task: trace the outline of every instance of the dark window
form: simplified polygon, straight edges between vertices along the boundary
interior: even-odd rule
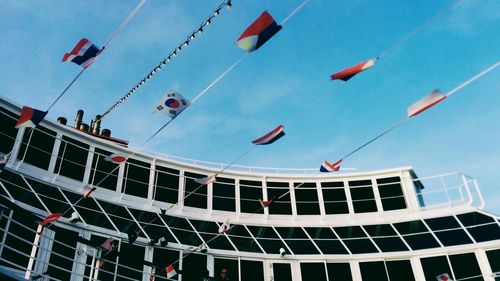
[[[376,203],[374,197],[373,188],[370,180],[360,180],[356,181],[349,181],[350,191],[354,209],[354,212],[357,213],[376,212],[377,208]]]
[[[398,231],[403,237],[410,247],[414,250],[432,248],[440,247],[439,244],[429,232],[421,220],[405,222],[393,224]]]
[[[348,205],[343,182],[323,182],[321,183],[325,209],[325,214],[345,214],[349,213]]]
[[[449,246],[473,243],[465,231],[461,229],[461,227],[454,217],[449,217],[443,217],[439,218],[427,219],[425,221],[429,227],[433,230],[435,234],[444,246]]]
[[[110,221],[106,217],[101,210],[93,197],[91,197],[85,200],[81,200],[81,194],[77,194],[65,191],[62,192],[70,199],[68,200],[74,204],[79,201],[77,205],[74,205],[78,212],[82,217],[86,223],[97,226],[113,230],[115,230]]]
[[[144,260],[144,247],[137,246],[126,243],[121,243],[120,249],[119,262],[117,273],[118,275],[125,276],[134,280],[142,280]],[[116,279],[120,279],[119,277]]]
[[[125,194],[146,198],[148,194],[148,187],[150,171],[150,164],[148,163],[128,158],[125,164],[125,172],[123,180],[123,190]]]
[[[290,264],[278,263],[274,263],[273,266],[273,271],[274,281],[288,281],[292,280],[292,276]]]
[[[360,226],[351,226],[349,227],[335,227],[334,229],[335,231],[349,249],[352,254],[373,253],[379,252],[363,231]]]
[[[118,259],[118,248],[117,249],[107,254],[103,255],[102,259],[103,263],[102,267],[99,270],[98,279],[104,281],[115,281],[116,273],[115,275]],[[91,266],[92,262],[99,265],[99,261],[93,259],[92,251],[87,257],[85,272],[85,276],[89,276],[91,270]],[[106,241],[109,237],[105,237],[93,235],[90,240],[93,245],[100,245]],[[118,247],[120,241],[115,239],[113,244]]]
[[[327,263],[328,277],[329,281],[352,281],[352,276],[351,272],[350,265],[349,263]]]
[[[278,236],[271,227],[246,226],[252,233],[254,237],[258,240],[258,242],[262,247],[266,253],[273,254],[278,254],[280,248],[284,248],[288,252],[286,247]]]
[[[58,154],[58,158],[56,162],[56,166],[54,172],[61,175],[77,180],[82,181],[84,176],[87,159],[88,155],[89,145],[82,142],[77,141],[69,137],[63,136],[62,139]]]
[[[500,239],[500,228],[494,219],[486,215],[476,212],[457,215],[458,219],[466,226],[467,230],[472,236],[476,242],[481,242],[495,240]]]
[[[294,183],[294,189],[296,201],[297,213],[299,215],[319,215],[320,213],[316,183]]]
[[[323,254],[349,254],[347,250],[337,238],[331,229],[326,227],[324,228],[305,228],[305,229],[316,245],[319,247]]]
[[[233,243],[239,251],[253,252],[262,253],[262,252],[257,244],[250,234],[243,225],[232,225],[232,227],[228,230],[227,234]]]
[[[390,178],[376,179],[382,204],[384,211],[402,209],[406,208],[406,204],[401,184],[401,179],[398,177],[392,177]]]
[[[258,261],[241,260],[240,262],[241,272],[241,281],[264,281],[264,275],[263,266],[262,262]]]
[[[217,177],[213,185],[213,209],[215,210],[232,211],[236,211],[235,200],[235,180],[233,179]]]
[[[165,221],[171,230],[181,243],[186,245],[201,246],[202,242],[194,230],[189,224],[187,220],[183,218],[167,216],[163,216]]]
[[[52,229],[55,233],[55,237],[52,246],[47,274],[53,277],[56,276],[62,280],[70,280],[73,265],[73,261],[75,254],[75,250],[77,242],[78,233],[64,229],[55,227],[52,227]]]
[[[14,211],[12,219],[16,221],[11,221],[4,245],[5,245],[1,253],[0,264],[5,266],[12,267],[12,264],[27,266],[29,258],[32,248],[31,242],[34,241],[37,226],[34,220],[40,220],[37,217],[16,211]],[[32,222],[25,225],[24,222]],[[30,241],[28,243],[23,240]],[[26,229],[27,226],[30,229]]]
[[[258,200],[263,198],[262,186],[262,182],[258,181],[241,180],[239,181],[240,195],[240,204],[241,212],[248,213],[258,213],[262,214],[263,210]]]
[[[228,240],[225,235],[219,235],[218,231],[219,229],[218,225],[214,222],[210,221],[202,221],[191,219],[189,220],[191,223],[198,232],[199,234],[210,248],[217,249],[221,249],[234,251],[235,250]]]
[[[177,243],[172,235],[164,225],[160,218],[158,214],[141,210],[133,209],[129,207],[127,208],[132,214],[134,218],[138,221],[142,228],[148,235],[152,239],[157,242],[161,237],[165,238],[167,242]]]
[[[156,276],[162,277],[166,279],[166,273],[165,268],[169,265],[176,263],[176,264],[174,266],[176,271],[178,272],[178,265],[177,261],[179,260],[179,252],[177,251],[161,248],[154,248],[153,259],[153,264],[157,266],[155,273]],[[176,275],[169,280],[178,280],[178,275]],[[165,280],[160,278],[159,278],[161,280]]]
[[[421,258],[421,262],[424,273],[426,280],[437,280],[437,276],[444,274],[448,274],[450,278],[451,279],[455,280],[455,279],[452,275],[449,265],[445,256],[436,256],[438,257]]]
[[[184,201],[184,205],[187,206],[206,209],[207,207],[207,186],[199,184],[194,180],[206,177],[206,175],[202,175],[188,172],[185,172],[185,184]]]
[[[268,199],[272,199],[274,202],[268,207],[269,211],[269,214],[284,214],[291,215],[292,213],[291,203],[290,190],[289,183],[281,182],[267,182],[267,187]]]
[[[116,191],[118,173],[119,171],[119,165],[109,161],[105,161],[104,158],[111,153],[98,148],[95,148],[89,181],[90,184],[105,188],[111,190]]]
[[[35,191],[47,207],[52,213],[61,212],[68,210],[70,206],[59,190],[58,188],[44,184],[34,180],[26,179],[27,181]],[[68,215],[69,215],[73,212],[72,208]]]
[[[407,251],[409,250],[391,226],[391,225],[386,224],[384,225],[371,225],[363,226],[366,231],[371,237],[378,246],[380,250],[384,252],[403,251]]]
[[[385,268],[384,262],[382,261],[376,261],[372,262],[361,262],[359,263],[361,274],[363,280],[371,280],[384,281],[388,281],[387,274]]]
[[[500,249],[498,249],[494,250],[486,251],[486,256],[487,254],[488,259],[492,272],[500,272]],[[499,277],[495,277],[495,280],[498,281],[500,280],[500,275]]]
[[[221,275],[223,268],[225,272],[227,272],[225,276],[229,279],[228,280],[234,281],[238,281],[239,280],[238,275],[239,277],[238,270],[238,260],[223,259],[219,258],[215,258],[214,261],[214,274],[215,280],[219,280],[220,276],[221,277],[225,275]]]
[[[294,254],[319,254],[319,253],[314,245],[307,236],[301,228],[297,227],[275,227],[276,231],[278,232],[285,242],[290,248]]]
[[[37,167],[42,169],[47,170],[49,165],[52,152],[56,136],[56,132],[38,125],[35,129],[26,129],[23,136],[22,143],[19,150],[18,159],[20,160],[24,159],[25,162],[33,165]]]
[[[414,281],[415,279],[410,261],[408,260],[399,260],[397,261],[386,261],[386,265],[390,280],[397,280]]]
[[[98,200],[98,202],[113,222],[118,229],[122,232],[126,232],[130,230],[138,228],[137,224],[135,222],[132,218],[129,213],[124,206],[118,205],[113,204]],[[141,231],[141,236],[143,235]]]
[[[20,116],[4,109],[0,108],[0,152],[4,153],[8,153],[12,150],[18,130],[15,127],[16,122],[19,117]]]
[[[154,199],[158,201],[166,202],[171,203],[176,203],[178,200],[179,178],[179,170],[172,169],[165,167],[160,166],[156,166],[156,181],[155,186],[156,186]]]
[[[476,259],[474,253],[466,253],[468,254],[449,255],[450,262],[456,279],[461,280],[466,280],[477,281],[484,280],[480,269]]]
[[[183,260],[182,280],[192,280],[194,281],[201,280],[202,277],[207,277],[207,259],[205,255],[191,254],[184,257]]]
[[[324,263],[301,263],[300,265],[301,271],[302,281],[325,281],[327,280],[326,273],[326,268]]]
[[[5,170],[0,174],[2,178],[2,182],[13,198],[24,203],[29,204],[27,205],[43,210],[45,209],[38,199],[27,185],[22,176],[8,171],[9,170]]]

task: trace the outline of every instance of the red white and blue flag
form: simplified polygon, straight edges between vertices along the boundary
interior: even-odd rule
[[[374,58],[363,62],[351,67],[345,69],[339,72],[332,74],[331,77],[332,80],[340,80],[347,81],[357,74],[370,68],[374,66],[375,62]]]
[[[88,184],[84,186],[83,191],[83,198],[88,198],[91,194],[93,192],[96,190],[96,187],[93,186],[89,184]]]
[[[211,183],[215,182],[216,178],[216,175],[211,175],[203,178],[195,179],[194,181],[202,185],[207,185]]]
[[[47,215],[41,223],[42,226],[56,222],[63,214],[61,213],[55,213]]]
[[[334,172],[339,170],[340,169],[340,165],[342,161],[343,160],[338,160],[338,161],[332,164],[330,163],[325,160],[322,164],[320,168],[320,172]]]
[[[62,61],[67,62],[65,61],[70,61],[79,65],[85,68],[89,67],[95,60],[102,50],[102,48],[99,48],[91,42],[86,38],[82,38],[77,44],[71,52],[64,55]]]
[[[236,42],[239,47],[247,52],[251,52],[256,50],[260,47],[280,30],[281,30],[282,26],[277,24],[271,15],[266,11],[264,11],[240,36]]]
[[[442,91],[436,89],[432,92],[420,100],[408,107],[407,112],[407,116],[410,118],[419,114],[440,102],[446,98],[447,96],[441,92]]]
[[[31,127],[35,127],[44,119],[48,112],[49,111],[43,111],[32,108],[27,106],[23,106],[20,117],[15,125],[15,128],[26,127],[24,128]]]
[[[440,281],[453,281],[450,277],[448,273],[444,273],[442,274],[441,274],[437,276],[436,277],[437,280]]]
[[[279,126],[275,128],[275,129],[263,136],[259,138],[252,141],[253,144],[258,145],[266,145],[271,144],[278,140],[280,138],[284,136],[285,134],[283,125],[279,125]]]
[[[190,105],[189,100],[185,98],[179,93],[173,90],[169,90],[156,107],[154,112],[160,112],[166,114],[173,119],[176,117]]]
[[[166,276],[167,278],[171,278],[175,276],[178,273],[175,270],[174,266],[171,264],[169,265],[165,268]]]
[[[118,164],[125,162],[127,159],[126,157],[119,154],[112,154],[107,156],[103,159],[106,161],[112,162]]]

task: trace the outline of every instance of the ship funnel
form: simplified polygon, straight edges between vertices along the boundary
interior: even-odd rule
[[[84,115],[84,111],[80,109],[80,110],[77,111],[77,114],[75,119],[74,128],[79,129],[80,129],[80,125],[82,124],[82,120]]]
[[[102,116],[100,115],[96,115],[95,119],[96,120],[92,122],[92,133],[95,134],[99,134],[100,132],[100,128],[101,120]]]

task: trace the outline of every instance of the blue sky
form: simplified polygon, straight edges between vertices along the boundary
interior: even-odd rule
[[[260,49],[249,56],[155,138],[145,149],[200,160],[229,163],[251,148],[250,142],[280,124],[285,124],[286,136],[271,146],[257,148],[238,163],[256,166],[317,168],[323,160],[335,161],[383,130],[405,117],[407,107],[436,88],[447,92],[499,60],[500,26],[500,2],[496,0],[475,0],[461,1],[445,14],[378,62],[373,68],[347,82],[329,80],[329,74],[378,55],[449,4],[451,0],[417,1],[346,1],[312,0],[284,25],[283,29]],[[500,214],[500,192],[496,182],[500,172],[500,127],[499,94],[500,69],[496,69],[435,107],[345,160],[344,166],[364,171],[411,165],[421,177],[453,171],[458,171],[477,178],[486,199],[486,209]],[[62,55],[72,49],[81,38],[86,37],[98,45],[102,44],[139,1],[90,1],[2,1],[0,16],[2,20],[0,55],[2,61],[0,91],[2,95],[20,104],[45,109],[80,70],[75,64],[61,62]],[[148,2],[53,109],[47,118],[66,116],[71,124],[77,109],[85,109],[85,122],[103,112],[130,89],[181,42],[218,5],[219,1],[166,0]],[[280,23],[302,0],[253,1],[235,1],[232,9],[223,11],[210,27],[151,80],[104,120],[103,126],[112,130],[114,136],[129,140],[131,147],[141,147],[145,140],[168,119],[151,113],[155,105],[167,90],[173,89],[192,99],[244,54],[234,43],[240,33],[265,9]]]

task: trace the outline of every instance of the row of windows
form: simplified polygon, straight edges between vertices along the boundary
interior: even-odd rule
[[[230,178],[218,177],[212,188],[213,192],[212,198],[207,197],[208,187],[199,184],[194,180],[208,176],[186,171],[183,176],[177,169],[156,165],[155,169],[152,196],[154,200],[175,204],[179,200],[178,189],[182,183],[184,187],[184,206],[207,209],[210,203],[213,210],[236,211],[236,194],[235,189],[239,188],[239,201],[240,211],[246,213],[263,213],[258,200],[264,198],[263,185],[266,184],[267,198],[275,201],[268,209],[270,214],[280,214],[321,215],[320,200],[321,195],[325,214],[349,214],[348,195],[351,200],[353,213],[362,213],[403,209],[407,207],[400,177],[383,178],[374,180],[358,180],[330,182],[322,182],[317,185],[315,182],[266,182],[251,180],[237,180]],[[103,159],[112,152],[95,147],[92,153],[92,160],[87,182],[114,191],[120,185],[122,193],[143,198],[148,197],[151,164],[131,158],[126,161],[123,168],[123,178],[118,178],[119,170],[118,165]],[[49,169],[52,153],[57,133],[52,130],[39,126],[33,130],[27,129],[23,136],[17,159],[45,170]],[[91,148],[88,144],[62,135],[54,167],[51,171],[57,174],[83,182],[87,166],[87,159]],[[5,153],[11,149],[18,130],[8,130],[16,123],[12,115],[2,111],[0,123],[3,131],[1,137],[11,141],[2,143],[1,151]],[[379,192],[381,210],[378,208],[374,192]],[[291,191],[296,196],[292,205]],[[291,210],[294,204],[296,211]]]
[[[264,274],[264,263],[259,260],[234,259],[215,256],[212,264],[207,255],[196,253],[189,254],[172,249],[155,247],[151,257],[147,257],[144,247],[117,241],[117,250],[103,256],[98,275],[98,280],[139,280],[145,275],[155,274],[158,280],[167,280],[164,268],[173,263],[178,273],[172,280],[191,280],[203,280],[200,278],[217,275],[224,268],[228,272],[230,280],[253,281],[266,280]],[[362,280],[388,281],[393,280],[417,280],[410,260],[395,260],[361,261],[357,264],[317,261],[299,263],[299,269],[302,281],[350,281],[355,279],[352,266],[358,267]],[[38,255],[39,260],[35,263],[34,270],[59,280],[69,280],[75,265],[81,264],[85,267],[84,276],[90,276],[92,265],[100,264],[98,259],[94,259],[96,252],[86,249],[87,258],[76,260],[83,253],[75,254],[78,239],[78,233],[53,226],[50,230],[44,231],[40,244],[52,253],[48,256]],[[0,247],[0,265],[20,269],[27,265],[35,235],[36,224],[32,224],[33,216],[5,210],[3,216],[0,208],[0,241],[5,241]],[[436,280],[437,276],[446,274],[453,280],[485,280],[474,252],[457,254],[441,255],[418,258],[426,280]],[[297,273],[293,268],[293,261],[282,260],[269,261],[269,272],[276,281],[290,281],[295,279],[292,272]],[[492,273],[500,271],[500,248],[485,252]],[[94,247],[104,242],[107,237],[93,235],[88,244]],[[144,271],[144,265],[152,264],[156,266],[156,271]]]
[[[124,233],[141,228],[140,236],[146,239],[157,240],[163,237],[170,243],[197,246],[206,243],[210,248],[233,251],[250,252],[265,254],[277,254],[280,247],[286,249],[289,253],[297,255],[317,255],[321,254],[336,255],[408,251],[444,247],[496,240],[500,240],[500,224],[495,218],[478,212],[468,213],[436,218],[431,218],[383,224],[327,227],[279,227],[233,224],[227,235],[219,235],[218,230],[222,222],[205,221],[160,214],[109,203],[92,197],[81,201],[81,195],[63,190],[57,187],[47,185],[35,180],[27,179],[20,175],[6,171],[0,175],[0,183],[6,190],[0,189],[0,194],[5,198],[12,198],[49,213],[63,212],[71,208],[77,211],[83,223]]]

